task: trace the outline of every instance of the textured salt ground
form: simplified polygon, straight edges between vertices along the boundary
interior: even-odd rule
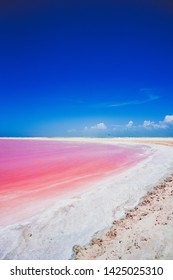
[[[33,248],[38,249],[39,246],[39,251],[37,251],[37,253],[41,253],[39,252],[44,249],[44,252],[38,256],[35,254],[34,255],[35,258],[42,258],[43,254],[45,255],[45,248],[41,248],[43,244],[44,246],[46,241],[47,243],[47,239],[41,241],[41,239],[37,238],[36,237],[36,231],[30,229],[29,225],[22,225],[17,229],[21,232],[22,231],[23,236],[22,238],[18,240],[16,249],[15,247],[14,250],[14,256],[10,253],[6,255],[6,259],[21,258],[21,252],[17,252],[20,251],[18,247],[19,244],[22,245],[21,243],[23,242],[23,246],[21,246],[20,245],[22,252],[25,252],[25,254],[22,258],[26,258],[27,255],[27,253],[30,258]],[[106,248],[104,248],[106,252],[107,256],[103,256],[101,255],[99,256],[95,255],[94,258],[92,253],[91,257],[85,257],[88,259],[99,258],[104,259],[108,258],[113,259],[113,257],[110,258],[110,251]],[[125,248],[127,247],[126,245],[125,238],[127,238],[127,231],[121,231],[119,232],[122,233],[126,236],[124,238],[121,234],[120,244],[119,242],[121,251],[122,249],[122,241],[123,243]],[[51,240],[55,227],[54,221],[55,223],[56,221],[56,225],[58,225],[57,220],[57,215],[54,220],[50,218],[51,222],[52,220],[52,230],[50,233],[50,238]],[[110,232],[111,239],[109,238],[110,244],[110,248],[113,252],[113,250],[111,242],[112,240],[115,241],[115,237],[114,239],[115,232],[113,231],[114,232]],[[28,240],[33,240],[34,244],[34,246],[32,249],[29,245]],[[57,258],[57,252],[55,244],[56,238],[53,243],[54,243],[54,246],[53,247],[55,252],[55,256],[53,256]],[[122,230],[123,224],[121,224],[122,220],[118,222],[117,226],[118,227],[120,222],[120,229]],[[49,248],[52,249],[50,245],[52,244],[49,244],[49,246],[46,250],[46,254],[48,249],[49,252]],[[170,230],[169,228],[168,232],[170,233],[170,241],[172,237]],[[124,259],[123,258],[123,252],[122,254],[117,257]],[[156,245],[159,244],[159,240],[156,240]],[[132,220],[130,218],[129,222],[131,227],[131,224]],[[14,228],[11,232],[11,234],[14,233]],[[147,231],[146,224],[144,230]],[[103,242],[101,240],[101,242],[97,240],[95,241],[101,243]],[[99,223],[98,219],[94,221],[97,222]],[[139,256],[138,259],[142,258],[142,256]],[[76,236],[78,234],[75,230],[74,234],[76,232]],[[171,243],[169,240],[168,244],[170,245]],[[115,251],[117,251],[117,249],[115,246]],[[140,221],[144,220],[143,217]],[[92,214],[92,220],[93,218],[93,212]],[[168,235],[168,233],[166,232],[167,237]],[[12,239],[9,240],[11,244],[11,241]],[[15,235],[15,240],[17,240]],[[52,254],[51,253],[51,258],[52,258]],[[163,159],[163,163],[164,165],[164,161]],[[83,223],[81,223],[80,228],[82,224]],[[5,239],[5,241],[9,241],[7,240]],[[140,255],[140,251],[138,251],[139,253]],[[117,230],[117,228],[116,227],[116,232]],[[138,238],[138,234],[137,237],[135,238]],[[108,209],[106,208],[105,208],[103,209]],[[166,227],[166,225],[163,226]],[[165,232],[163,233],[164,235],[165,233]],[[57,234],[56,237],[58,237]],[[85,243],[84,243],[82,244],[87,244]],[[106,243],[105,246],[107,246]],[[130,243],[129,247],[131,245]],[[173,251],[172,248],[171,251]],[[140,226],[139,229],[140,231]],[[70,237],[71,239],[71,234]]]
[[[75,259],[105,259],[109,260],[118,259],[173,259],[173,174],[162,183],[158,185],[144,197],[142,202],[136,207],[128,212],[123,219],[114,221],[110,230],[102,234],[98,235],[100,237],[93,238],[89,244],[82,248],[76,245],[74,249],[75,255]],[[169,141],[165,144],[172,146],[172,141]],[[162,142],[157,144],[163,144],[163,140]]]

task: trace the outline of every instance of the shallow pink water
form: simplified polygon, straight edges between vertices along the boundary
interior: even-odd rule
[[[126,169],[140,161],[146,157],[143,148],[138,146],[132,147],[106,144],[86,143],[69,142],[36,140],[30,140],[0,139],[0,225],[9,224],[25,218],[30,217],[32,213],[37,213],[41,207],[50,205],[52,199],[57,199],[64,195],[77,189],[82,191],[86,185]]]

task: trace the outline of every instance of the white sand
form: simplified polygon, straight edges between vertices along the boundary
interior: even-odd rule
[[[152,151],[152,155],[144,161],[136,166],[118,175],[99,182],[87,192],[54,204],[51,208],[30,220],[4,228],[0,230],[0,259],[68,259],[72,257],[73,251],[72,249],[74,245],[78,245],[83,246],[88,243],[96,233],[100,236],[104,232],[106,233],[111,226],[114,220],[123,217],[128,210],[131,209],[141,201],[142,197],[173,170],[173,148],[159,145],[148,144],[148,149]],[[96,256],[91,254],[85,257],[82,252],[79,258],[109,258],[110,250],[105,250],[105,254]],[[100,140],[100,142],[109,142],[113,143],[115,139],[105,140]],[[145,230],[148,231],[148,226],[144,223]],[[76,141],[82,141],[78,139],[69,139]],[[121,143],[121,138],[116,141]],[[169,229],[166,235],[170,235]],[[144,259],[148,257],[143,254]],[[123,257],[122,255],[117,257]]]
[[[102,259],[106,260],[121,259],[130,259],[134,260],[147,259],[173,259],[173,176],[169,176],[169,181],[159,185],[152,191],[147,194],[142,203],[141,203],[136,207],[128,212],[124,218],[120,220],[114,221],[112,227],[104,234],[100,234],[99,238],[93,238],[89,245],[85,246],[84,248],[80,248],[80,246],[76,246],[75,250],[77,251],[76,259]]]

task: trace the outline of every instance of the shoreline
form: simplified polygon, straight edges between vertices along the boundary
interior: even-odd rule
[[[166,178],[173,170],[173,149],[164,145],[156,145],[150,138],[151,143],[141,142],[137,144],[149,146],[151,153],[144,161],[124,172],[115,176],[99,181],[86,192],[74,196],[66,200],[62,204],[56,203],[48,209],[27,222],[8,227],[1,232],[1,241],[0,245],[2,253],[0,259],[70,259],[75,258],[73,250],[77,253],[75,259],[113,259],[110,250],[113,251],[113,245],[117,250],[119,244],[121,252],[123,243],[126,251],[129,247],[129,238],[127,235],[128,231],[127,228],[123,234],[122,229],[122,224],[116,224],[116,229],[112,227],[116,221],[120,222],[125,219],[123,217],[137,208],[146,194],[150,192],[156,184]],[[86,141],[83,139],[83,142],[93,142],[128,145],[137,145],[135,139],[131,140],[127,139],[122,140],[118,138],[114,139],[101,139],[90,139]],[[117,227],[121,228],[120,237],[124,234],[123,242],[117,238]],[[173,140],[164,139],[163,143],[173,145]],[[104,254],[97,255],[95,251],[102,249],[105,248]],[[115,259],[129,258],[118,253],[118,258],[114,256]],[[140,254],[136,259],[145,258],[152,258]],[[130,251],[130,257],[135,258],[134,252]],[[128,220],[130,228],[134,219]],[[144,232],[147,229],[145,221],[144,224]],[[92,254],[88,257],[88,249]],[[75,141],[81,141],[82,139],[75,139]],[[112,237],[108,240],[107,235]],[[80,256],[83,251],[85,255]],[[145,217],[142,216],[142,223]],[[84,245],[90,242],[89,246]],[[139,231],[136,236],[140,236]],[[78,243],[82,247],[76,246]],[[146,217],[151,216],[147,213]],[[135,216],[139,217],[139,213]],[[142,239],[146,239],[145,235]],[[113,244],[118,241],[118,244]]]
[[[74,254],[73,259],[77,260],[98,259],[106,260],[131,259],[131,260],[138,259],[173,259],[173,173],[171,173],[165,180],[158,184],[150,191],[148,191],[139,204],[134,208],[126,212],[126,214],[124,218],[114,220],[110,229],[103,233],[98,234],[97,238],[92,238],[89,244],[82,247],[78,246],[78,245],[74,247]],[[153,143],[154,141],[150,139],[142,139],[137,143],[150,144],[156,144],[169,146],[173,146],[173,140],[171,139],[165,143],[159,139],[157,139],[157,143]]]

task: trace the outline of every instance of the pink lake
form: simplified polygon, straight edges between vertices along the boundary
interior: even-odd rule
[[[113,175],[134,165],[146,158],[145,149],[143,146],[114,145],[108,144],[63,141],[49,140],[30,140],[8,139],[0,139],[0,226],[12,224],[21,220],[29,218],[50,206],[51,202],[62,198],[69,194],[72,196],[75,191],[82,192],[92,183],[94,188],[94,182]]]

